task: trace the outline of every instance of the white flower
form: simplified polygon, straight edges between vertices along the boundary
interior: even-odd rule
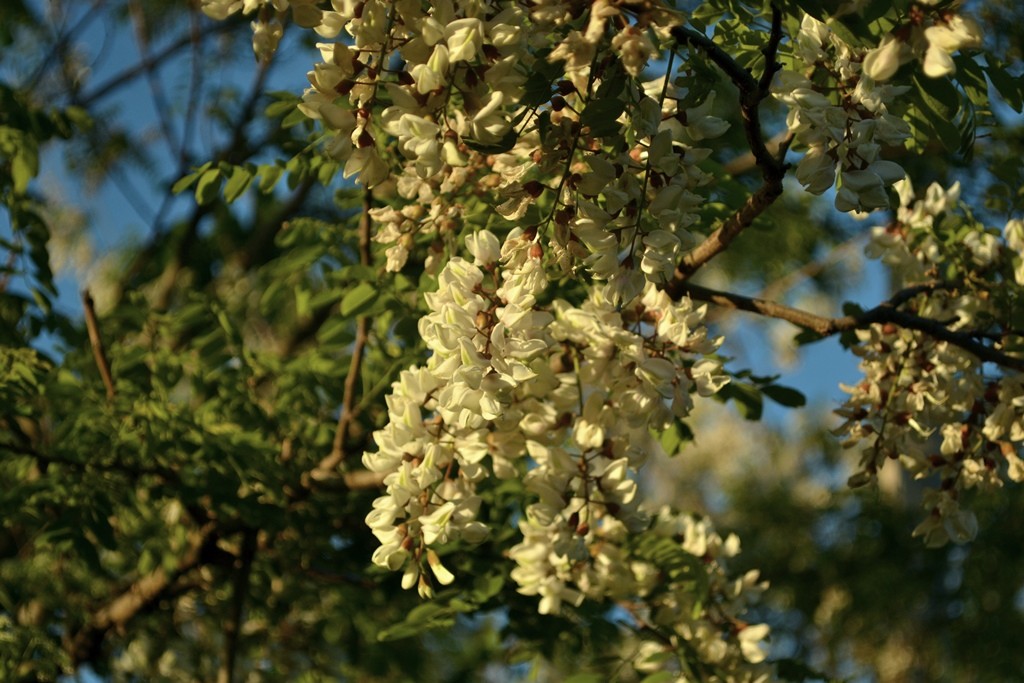
[[[980,47],[982,39],[980,27],[971,19],[958,15],[954,15],[949,18],[948,23],[931,26],[924,30],[924,35],[928,45],[924,61],[924,72],[931,77],[942,77],[955,72],[955,66],[951,57],[952,53],[965,48]]]
[[[891,34],[885,36],[879,46],[866,54],[863,61],[863,70],[865,74],[876,81],[885,81],[892,77],[900,66],[910,58],[912,53],[908,45]]]
[[[461,18],[450,22],[445,28],[448,51],[448,59],[453,63],[464,61],[473,61],[481,54],[484,34],[484,26],[480,19],[474,18]]]
[[[767,654],[762,645],[762,641],[770,634],[770,627],[766,624],[758,624],[754,625],[749,625],[741,629],[738,636],[742,653],[747,662],[758,663],[762,661],[766,658]]]
[[[1000,243],[998,238],[993,234],[976,230],[967,234],[963,239],[964,245],[970,250],[973,262],[979,266],[987,266],[991,264],[998,258],[1000,250]]]
[[[469,234],[465,239],[467,249],[473,257],[473,264],[476,266],[488,266],[497,262],[500,256],[501,244],[497,237],[489,231],[482,230],[477,232]]]

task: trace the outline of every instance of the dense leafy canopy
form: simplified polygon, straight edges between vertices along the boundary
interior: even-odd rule
[[[1024,168],[1021,164],[1021,8],[1014,2],[815,0],[671,2],[284,0],[13,2],[0,7],[0,349],[0,679],[31,681],[89,670],[112,680],[459,680],[684,681],[1012,679],[1024,674],[1015,635],[1023,625],[1019,482],[1024,476]],[[834,416],[819,409],[772,368],[832,337],[860,364]],[[880,300],[842,305],[864,260],[889,277]],[[116,190],[149,232],[133,243],[108,203]]]

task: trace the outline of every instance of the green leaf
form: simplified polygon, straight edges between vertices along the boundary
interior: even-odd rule
[[[780,385],[769,385],[761,388],[763,394],[775,402],[783,406],[790,407],[803,407],[806,403],[806,397],[798,390],[788,387]]]
[[[590,102],[582,113],[580,119],[582,125],[589,126],[592,135],[598,137],[607,136],[616,133],[621,129],[621,125],[616,121],[625,109],[625,103],[617,98],[610,98]]]
[[[438,602],[427,602],[412,609],[403,621],[379,632],[377,636],[379,641],[386,641],[404,638],[419,634],[423,631],[433,628],[448,626],[454,623],[454,611],[449,607]]]
[[[563,683],[605,683],[606,679],[601,675],[593,673],[578,673],[564,680]]]
[[[518,137],[515,130],[510,128],[498,142],[486,143],[466,138],[463,138],[463,142],[471,149],[486,154],[498,154],[506,152],[514,146],[518,140]]]
[[[667,455],[672,456],[678,453],[680,445],[693,440],[694,434],[688,425],[684,422],[679,420],[674,420],[670,425],[662,434],[660,440],[660,444]]]
[[[475,604],[481,604],[498,595],[505,584],[505,575],[502,573],[495,573],[478,577],[474,582],[474,588],[470,595],[471,601]]]
[[[284,172],[284,167],[274,164],[268,164],[259,167],[259,172],[260,178],[258,188],[260,192],[266,194],[271,192],[278,182]]]
[[[196,201],[201,205],[205,205],[210,203],[215,200],[218,194],[221,182],[221,171],[215,167],[203,172],[199,179],[195,191]]]
[[[179,194],[193,185],[200,174],[197,172],[193,172],[182,177],[172,185],[171,190],[173,194]]]
[[[224,198],[227,203],[232,203],[247,190],[253,179],[253,175],[251,170],[243,166],[235,166],[231,171],[230,175],[224,189]]]
[[[11,161],[11,175],[13,182],[13,186],[15,194],[24,194],[27,190],[29,182],[34,178],[38,171],[38,159],[35,153],[27,150],[23,146],[13,157]]]
[[[284,116],[295,110],[298,101],[292,93],[286,92],[278,92],[270,94],[278,100],[271,103],[264,109],[264,115],[268,118],[279,118]]]
[[[282,128],[288,129],[309,121],[309,120],[302,111],[295,107],[292,111],[285,116],[281,123]]]
[[[526,82],[523,97],[520,104],[527,108],[534,108],[545,102],[549,101],[552,96],[552,83],[550,78],[546,75],[538,71],[533,71]]]
[[[736,405],[738,411],[745,419],[753,421],[760,420],[763,410],[763,401],[761,392],[752,385],[733,381],[721,389],[716,396],[723,400],[732,400]]]
[[[345,294],[342,299],[340,307],[341,315],[347,317],[358,314],[370,307],[377,298],[379,294],[378,288],[367,282],[363,282]]]
[[[954,57],[957,70],[957,80],[973,104],[978,107],[987,108],[989,104],[988,91],[988,84],[985,78],[985,71],[974,59],[966,55],[961,54]]]
[[[641,683],[668,683],[675,680],[675,674],[668,671],[662,671],[650,675],[642,679]]]
[[[344,346],[350,343],[354,338],[351,321],[339,316],[332,316],[318,331],[316,337],[318,343],[321,347],[332,346]]]
[[[953,122],[959,107],[959,98],[955,88],[948,78],[929,78],[921,74],[915,74],[914,79],[924,120],[918,120],[917,125],[924,127],[926,131],[930,130],[948,151],[955,152],[961,148],[961,133]]]
[[[986,68],[986,73],[997,91],[1011,108],[1018,113],[1024,112],[1024,84],[1021,77],[1012,75],[1000,64],[991,65]]]

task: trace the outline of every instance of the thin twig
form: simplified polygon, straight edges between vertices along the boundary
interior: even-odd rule
[[[683,281],[679,286],[681,293],[694,299],[711,303],[727,308],[746,311],[767,317],[784,320],[812,332],[823,338],[844,332],[867,328],[874,324],[892,323],[900,327],[925,333],[935,339],[954,345],[974,355],[981,360],[1019,371],[1024,371],[1024,358],[1010,355],[978,341],[976,333],[952,330],[941,322],[899,310],[900,306],[919,294],[942,288],[942,284],[933,282],[909,287],[898,292],[888,300],[872,308],[857,314],[834,318],[821,316],[772,301],[707,288]]]
[[[727,53],[704,34],[684,26],[672,28],[672,35],[681,44],[689,44],[705,53],[735,84],[740,93],[740,111],[749,147],[762,176],[762,184],[733,215],[728,218],[701,243],[685,255],[664,289],[674,298],[680,297],[680,286],[710,260],[728,248],[729,244],[782,194],[786,166],[782,160],[789,139],[784,137],[775,155],[768,148],[761,129],[759,106],[768,93],[772,77],[779,67],[776,61],[778,47],[782,36],[781,11],[772,6],[772,24],[767,45],[763,51],[766,62],[760,79],[756,79]]]
[[[100,648],[107,632],[115,628],[122,628],[139,614],[152,608],[174,590],[178,579],[203,563],[204,554],[215,548],[219,537],[213,523],[209,523],[190,534],[188,547],[172,570],[168,571],[161,567],[135,581],[108,603],[94,612],[82,629],[65,635],[64,648],[74,665],[96,660],[99,655]]]
[[[160,81],[156,76],[156,64],[149,61],[150,44],[149,39],[149,28],[146,21],[144,12],[138,0],[131,0],[128,4],[129,14],[133,25],[137,46],[144,63],[148,65],[145,72],[146,80],[151,94],[159,125],[169,151],[173,155],[177,150],[174,131],[168,116],[171,108],[164,92]]]
[[[190,33],[192,45],[189,91],[189,96],[184,119],[182,135],[178,154],[179,168],[179,176],[183,175],[188,166],[188,143],[196,117],[203,80],[203,49],[202,36],[197,8],[193,7],[190,10]]]
[[[217,683],[234,683],[239,637],[244,606],[249,590],[249,580],[257,544],[257,530],[248,529],[243,532],[241,548],[236,563],[236,570],[229,616],[224,627],[224,649],[217,677]]]
[[[116,394],[112,375],[99,329],[92,297],[87,289],[82,291],[82,298],[86,325],[95,361],[105,387],[108,400],[113,400]]]
[[[857,235],[852,238],[836,245],[820,259],[808,262],[783,276],[767,284],[760,292],[759,298],[766,299],[778,299],[786,292],[803,281],[819,276],[843,260],[863,243],[863,235]]]
[[[195,38],[195,34],[191,31],[186,35],[182,36],[159,51],[152,54],[138,63],[121,71],[76,100],[77,105],[85,107],[106,96],[117,89],[126,85],[136,78],[155,66],[159,65],[168,57],[191,44]],[[224,33],[237,28],[240,20],[229,20],[213,22],[202,29],[200,33],[203,37],[213,34]]]
[[[104,0],[94,0],[92,4],[73,26],[62,32],[58,32],[54,37],[54,42],[45,56],[36,67],[29,79],[25,82],[25,86],[30,86],[42,80],[47,70],[56,63],[63,67],[64,58],[68,50],[68,44],[71,38],[79,34],[93,21],[101,15],[99,10],[103,9]],[[44,19],[39,22],[44,25],[50,22]]]
[[[357,318],[356,327],[356,335],[349,367],[344,384],[342,404],[334,437],[331,452],[318,465],[311,475],[315,480],[331,475],[345,457],[345,443],[352,422],[356,416],[355,408],[356,390],[359,381],[362,360],[369,333],[369,318],[364,315]],[[372,221],[370,215],[372,204],[372,192],[366,188],[363,195],[362,211],[359,223],[359,245],[360,263],[368,267],[371,263],[370,245]]]

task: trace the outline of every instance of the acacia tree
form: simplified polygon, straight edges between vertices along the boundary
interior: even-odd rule
[[[804,397],[775,378],[730,367],[729,342],[708,329],[709,305],[789,322],[799,345],[838,335],[864,372],[838,413],[854,487],[877,486],[880,473],[898,468],[927,483],[915,535],[932,548],[972,542],[979,527],[968,501],[1024,477],[1024,241],[1020,167],[999,141],[1014,133],[998,112],[1022,107],[1018,48],[995,28],[1014,8],[971,8],[953,2],[743,3],[260,1],[203,0],[212,24],[172,3],[124,3],[143,59],[139,67],[85,90],[65,67],[55,77],[61,108],[43,105],[46,80],[3,90],[3,200],[12,224],[2,290],[1,466],[5,482],[0,604],[6,677],[42,681],[84,666],[125,679],[266,679],[451,680],[522,673],[514,662],[529,662],[536,676],[585,680],[801,680],[818,674],[799,662],[767,658],[771,613],[755,605],[768,585],[739,553],[739,539],[693,511],[652,503],[644,472],[694,448],[704,404],[731,402],[756,419],[764,398],[795,408]],[[227,53],[249,39],[258,59],[252,92],[221,111],[224,145],[197,151],[187,136],[198,105],[190,100],[181,130],[161,119],[162,134],[178,166],[164,203],[187,190],[196,203],[184,220],[169,226],[159,211],[151,242],[107,270],[101,305],[83,295],[84,322],[54,311],[48,233],[53,210],[33,188],[40,143],[61,135],[84,143],[90,165],[102,166],[117,138],[95,105],[120,82],[144,74],[160,109],[159,62],[177,50],[192,50],[191,92],[197,93],[211,39],[224,37]],[[740,292],[856,233],[870,233],[867,254],[891,268],[891,297],[832,317]],[[274,93],[262,122],[256,114],[285,34],[320,41],[305,93]],[[151,47],[159,22],[184,27],[183,39]],[[858,221],[810,221],[824,201]],[[30,29],[32,12],[17,2],[8,13]],[[249,217],[229,206],[244,195],[255,203]],[[73,28],[54,39],[54,54],[66,53]],[[336,190],[328,203],[314,193],[317,184]]]

